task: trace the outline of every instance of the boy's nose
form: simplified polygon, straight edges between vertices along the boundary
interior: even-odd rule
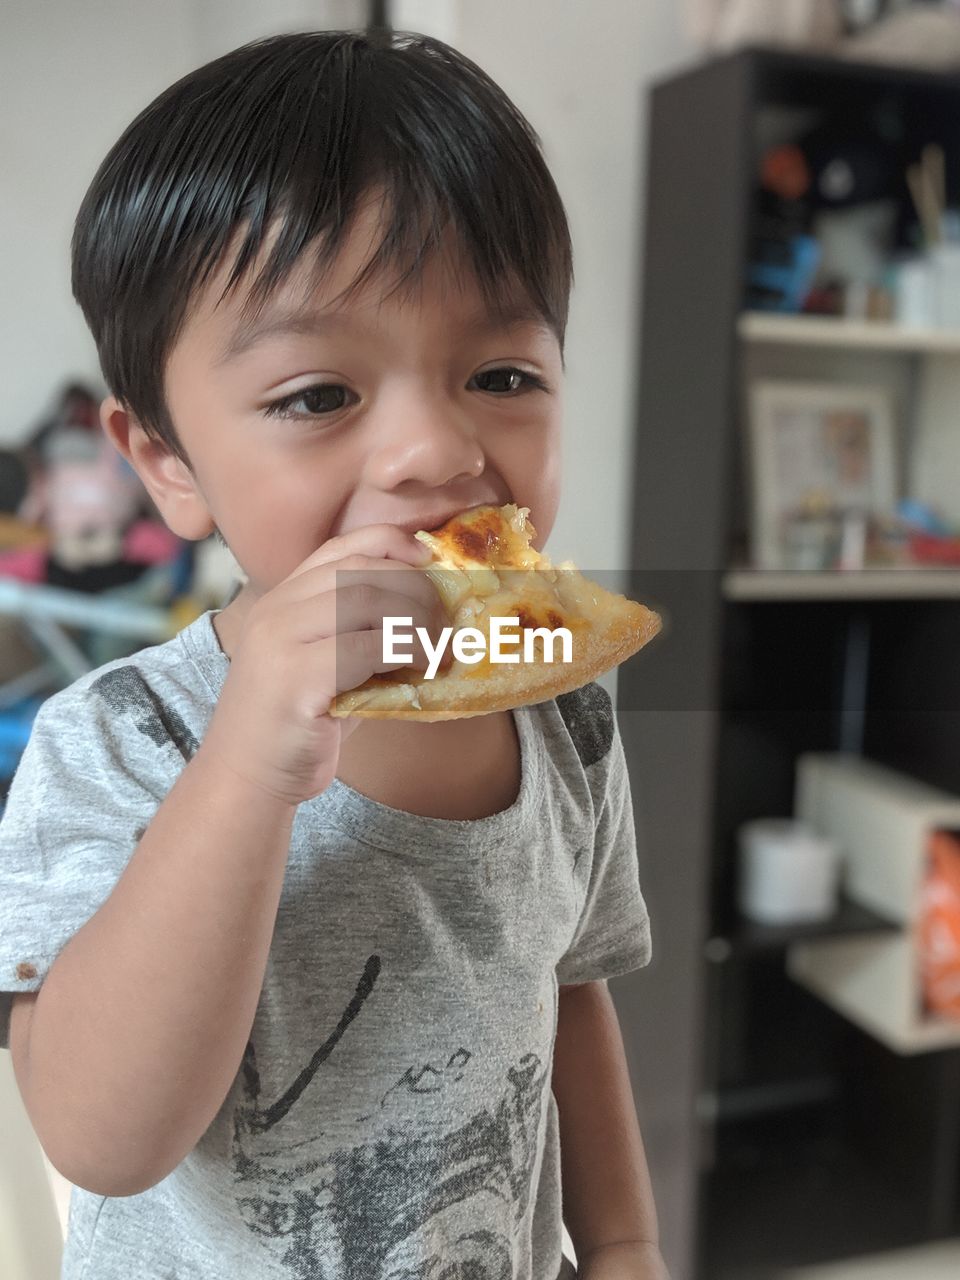
[[[384,417],[379,425],[375,455],[369,459],[377,473],[374,479],[387,486],[393,486],[402,480],[414,478],[430,485],[441,485],[460,474],[478,476],[485,467],[485,457],[476,427],[464,412],[463,408],[442,399],[417,401],[408,398],[402,404],[397,401],[383,408]]]

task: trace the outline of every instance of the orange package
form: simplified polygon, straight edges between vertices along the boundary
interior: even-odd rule
[[[960,1019],[960,833],[934,830],[929,837],[927,871],[922,891],[919,934],[921,980],[924,1000],[927,1011]]]

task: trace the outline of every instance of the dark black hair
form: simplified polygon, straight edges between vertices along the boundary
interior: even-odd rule
[[[152,437],[161,439],[189,465],[164,400],[164,368],[194,296],[216,269],[241,225],[247,226],[223,297],[249,270],[275,222],[281,231],[245,302],[255,312],[277,290],[315,238],[317,279],[337,257],[359,199],[378,187],[384,194],[384,233],[380,246],[345,293],[350,293],[388,266],[402,271],[397,287],[414,280],[450,222],[492,311],[508,300],[513,281],[563,342],[573,273],[569,231],[561,199],[541,153],[540,138],[502,90],[468,58],[437,39],[409,32],[377,33],[324,31],[281,35],[249,43],[189,73],[161,94],[132,122],[103,161],[82,203],[73,234],[72,286],[96,342],[106,385]]]

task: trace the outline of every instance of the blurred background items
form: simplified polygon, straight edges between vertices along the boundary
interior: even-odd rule
[[[634,984],[627,1023],[659,1025],[658,1051],[637,1059],[647,1145],[666,1230],[685,1280],[837,1280],[841,1277],[948,1277],[960,1267],[960,1024],[952,993],[957,974],[956,844],[960,830],[960,331],[955,253],[960,243],[960,65],[947,38],[922,66],[906,39],[897,63],[850,56],[851,36],[920,29],[930,18],[955,35],[960,19],[952,6],[844,11],[832,38],[825,6],[767,5],[701,9],[703,58],[653,85],[644,233],[639,385],[632,477],[633,587],[664,615],[667,643],[618,673],[618,708],[627,759],[642,791],[636,806],[646,897],[659,926],[656,982]]]
[[[955,0],[689,0],[689,19],[692,37],[706,50],[725,51],[749,45],[777,45],[829,52],[843,56],[946,70],[960,63],[960,7]]]

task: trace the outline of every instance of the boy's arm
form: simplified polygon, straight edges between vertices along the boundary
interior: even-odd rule
[[[38,992],[29,1018],[22,1009],[11,1022],[11,1046],[18,1085],[35,1130],[53,1165],[73,1183],[100,1194],[120,1197],[145,1190],[166,1176],[196,1143],[216,1115],[238,1071],[258,1005],[284,877],[294,814],[292,806],[268,800],[223,768],[203,743],[163,800],[108,899],[61,950]]]
[[[87,713],[65,723],[39,710],[25,758],[38,760],[39,799],[26,791],[30,774],[18,769],[8,797],[39,863],[62,842],[76,875],[84,854],[95,866],[98,843],[125,856],[122,872],[97,907],[58,949],[37,990],[31,1014],[12,1023],[17,1080],[30,1120],[51,1162],[73,1183],[108,1197],[137,1194],[165,1178],[201,1139],[231,1092],[255,1021],[282,892],[294,820],[299,805],[323,793],[334,777],[341,744],[358,723],[328,717],[331,697],[364,682],[377,666],[369,629],[349,630],[391,611],[390,598],[376,583],[364,619],[333,607],[338,567],[404,561],[414,584],[432,598],[424,615],[438,637],[443,613],[439,595],[414,572],[427,552],[406,529],[383,523],[359,527],[323,543],[282,582],[256,599],[242,622],[226,678],[199,746],[182,769],[171,727],[177,713],[161,721],[158,696],[135,670],[114,684],[52,706]],[[92,779],[86,795],[103,799],[102,819],[89,799],[56,810],[37,837],[36,819],[54,770]],[[128,707],[142,740],[133,747],[123,740],[122,711]],[[175,763],[179,769],[158,806],[153,802]],[[427,651],[420,645],[413,665],[427,666]],[[38,977],[25,955],[25,972],[19,981]]]
[[[558,1025],[553,1062],[552,1085],[559,1113],[562,1189],[564,1219],[577,1255],[578,1275],[583,1280],[666,1280],[667,1272],[660,1254],[655,1206],[616,1009],[604,980],[560,987]]]

